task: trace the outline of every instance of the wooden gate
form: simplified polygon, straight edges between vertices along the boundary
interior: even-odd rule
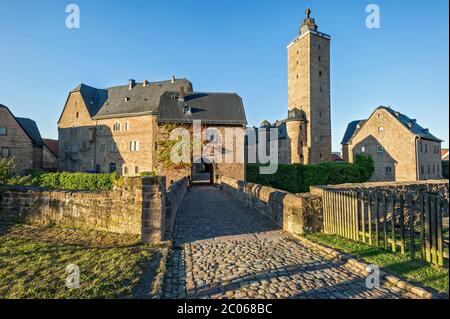
[[[326,189],[324,193],[324,229],[327,234],[335,234],[352,240],[387,249],[417,258],[417,256],[430,263],[443,266],[448,257],[448,222],[445,230],[443,223],[444,216],[448,219],[448,206],[444,210],[444,201],[439,194],[424,192],[396,193],[392,191],[370,190],[344,190]]]

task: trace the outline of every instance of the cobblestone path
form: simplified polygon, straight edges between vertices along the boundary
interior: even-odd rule
[[[366,288],[365,277],[346,267],[343,262],[327,259],[326,256],[278,229],[255,212],[236,201],[228,194],[215,187],[205,186],[194,188],[186,195],[175,230],[174,248],[171,253],[163,286],[165,298],[243,298],[247,299],[262,298],[278,299],[283,298],[341,299],[352,298],[402,298],[413,297],[404,294],[396,288],[382,287],[371,290]]]

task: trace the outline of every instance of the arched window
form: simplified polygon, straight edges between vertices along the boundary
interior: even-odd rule
[[[109,165],[109,172],[111,173],[116,172],[116,164],[113,162],[112,161]]]

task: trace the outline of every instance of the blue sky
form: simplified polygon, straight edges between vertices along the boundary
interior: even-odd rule
[[[44,137],[57,138],[57,122],[69,91],[82,82],[99,88],[125,84],[130,77],[139,81],[169,79],[172,74],[190,79],[198,91],[238,92],[244,100],[249,126],[257,125],[265,119],[272,121],[287,117],[287,65],[286,46],[296,35],[306,7],[310,7],[320,31],[332,35],[332,117],[333,149],[337,151],[348,121],[367,118],[378,105],[387,105],[416,119],[448,145],[449,127],[449,38],[448,1],[391,0],[381,1],[290,0],[226,1],[198,0],[144,1],[134,0],[10,1],[0,0],[0,103],[9,106],[16,116],[30,117],[37,122]],[[78,4],[81,11],[81,28],[76,30],[65,28],[65,6],[70,3]],[[381,7],[381,29],[366,29],[366,6],[372,2]]]

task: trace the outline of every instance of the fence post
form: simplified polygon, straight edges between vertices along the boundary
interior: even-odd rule
[[[404,196],[405,195],[401,194],[399,199],[400,203],[399,202],[400,210],[399,220],[400,222],[400,244],[401,254],[405,255],[405,239],[404,222],[405,218],[404,209]]]
[[[391,221],[391,225],[392,249],[393,253],[397,251],[396,245],[397,247],[396,236],[396,203],[395,196],[392,194],[390,195],[391,199],[391,204],[392,212]]]
[[[415,217],[414,210],[414,204],[413,197],[410,193],[408,196],[407,203],[408,201],[409,221],[410,245],[411,255],[414,260],[415,258],[415,237],[414,218]]]

